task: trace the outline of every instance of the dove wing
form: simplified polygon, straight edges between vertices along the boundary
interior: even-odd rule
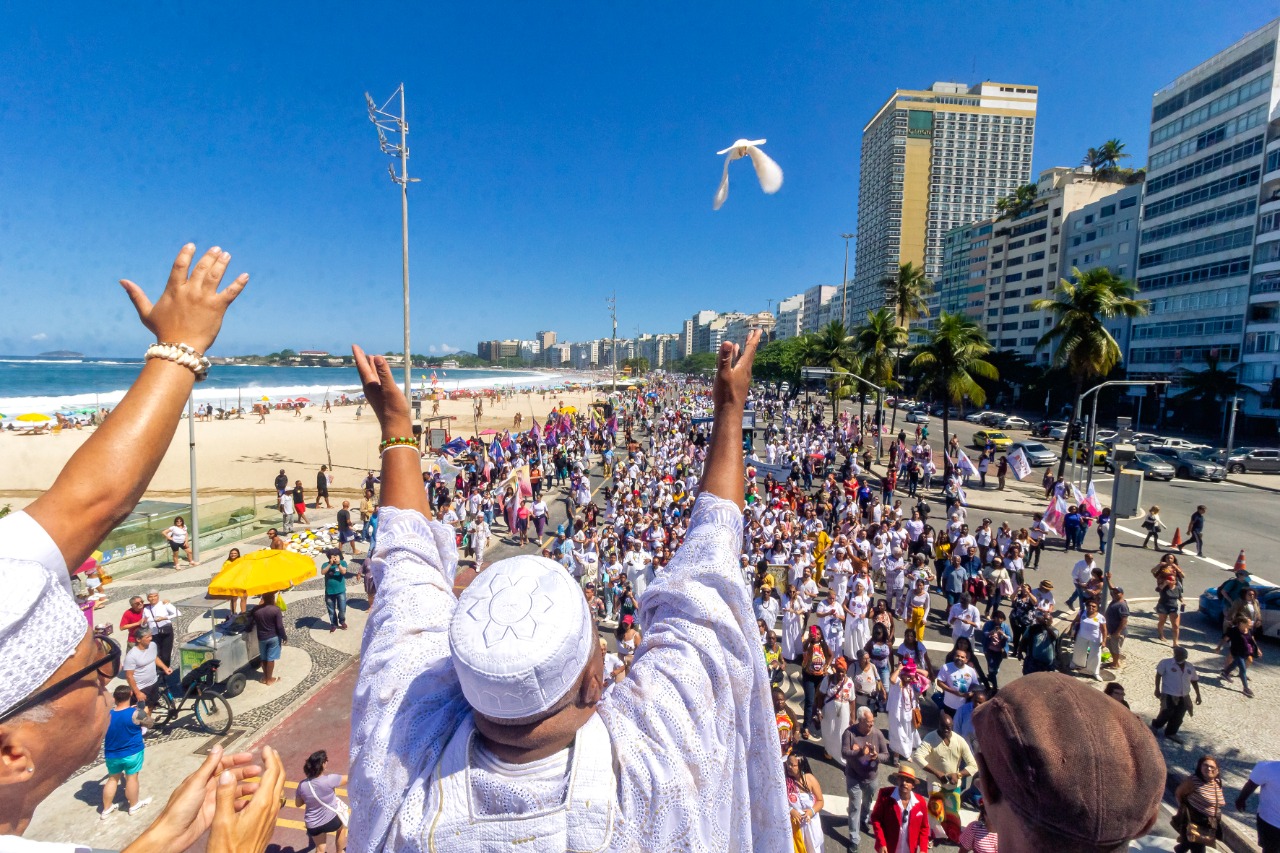
[[[721,181],[713,201],[713,210],[719,210],[727,198],[729,181],[728,170],[729,163],[736,157],[731,152],[726,158],[724,162],[724,167]]]
[[[752,144],[747,150],[757,174],[762,190],[767,194],[774,194],[781,188],[783,181],[783,172],[776,162]]]

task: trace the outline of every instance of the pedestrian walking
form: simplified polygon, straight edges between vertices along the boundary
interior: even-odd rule
[[[296,515],[296,510],[293,502],[292,495],[288,492],[278,495],[278,507],[282,516],[282,522],[281,527],[286,534],[292,532],[294,527],[294,519]]]
[[[1204,519],[1207,509],[1205,505],[1199,505],[1190,517],[1187,527],[1187,537],[1179,547],[1179,552],[1184,553],[1185,545],[1193,541],[1196,545],[1197,557],[1203,557],[1203,537]]]
[[[1111,592],[1112,600],[1105,613],[1107,637],[1106,646],[1111,656],[1111,662],[1104,665],[1108,668],[1118,669],[1123,659],[1122,651],[1127,632],[1130,609],[1125,597],[1124,589],[1120,587],[1112,587]]]
[[[999,460],[997,470],[998,490],[1005,490],[1006,486],[1006,480],[1009,464],[1006,456],[1002,455]]]
[[[259,646],[259,655],[262,663],[263,683],[269,686],[279,681],[274,675],[275,666],[280,657],[282,644],[287,641],[282,611],[276,604],[277,592],[269,592],[262,595],[258,604],[249,613],[255,628]]]
[[[144,760],[144,746],[143,735],[146,728],[154,727],[154,721],[148,715],[144,706],[133,705],[134,691],[127,685],[118,685],[113,692],[115,706],[111,713],[104,741],[104,754],[107,776],[103,784],[100,817],[103,821],[119,808],[115,802],[120,784],[123,783],[129,814],[134,814],[148,805],[152,798],[140,798],[140,773]]]
[[[1141,526],[1147,531],[1142,547],[1147,548],[1149,542],[1154,541],[1154,545],[1156,550],[1160,549],[1159,536],[1160,532],[1165,528],[1159,514],[1160,509],[1158,505],[1153,505],[1149,509]]]
[[[326,510],[331,508],[329,500],[329,488],[332,483],[332,474],[328,472],[328,465],[322,465],[317,475],[317,489],[316,508],[320,509],[320,503],[323,499]]]
[[[1223,680],[1231,680],[1233,668],[1239,672],[1244,696],[1251,699],[1255,696],[1249,686],[1247,670],[1256,658],[1262,658],[1261,648],[1252,633],[1253,624],[1249,616],[1238,616],[1235,622],[1224,635],[1217,648],[1219,652],[1227,648],[1226,662],[1222,671]]]
[[[147,602],[143,608],[144,623],[150,630],[156,644],[159,658],[166,666],[170,666],[175,633],[173,620],[181,616],[180,610],[166,599],[162,601],[158,590],[152,589],[147,592]]]
[[[1101,681],[1100,669],[1101,659],[1101,651],[1107,641],[1106,618],[1098,612],[1098,602],[1090,599],[1078,614],[1071,630],[1075,642],[1072,659],[1072,669],[1085,669],[1095,681]]]
[[[1202,703],[1196,668],[1189,663],[1187,650],[1181,646],[1174,648],[1172,657],[1162,660],[1157,666],[1155,677],[1155,694],[1161,709],[1149,726],[1158,735],[1162,731],[1167,738],[1182,743],[1178,733],[1185,717],[1192,710],[1191,693],[1195,692],[1195,705]]]
[[[295,510],[302,524],[307,524],[305,494],[301,480],[297,480],[293,489],[291,495]]]
[[[888,742],[875,723],[875,716],[867,706],[860,706],[856,711],[855,721],[843,732],[841,748],[848,797],[847,812],[851,849],[857,849],[857,832],[871,834],[870,817],[876,794],[876,778],[880,764],[891,760]]]
[[[1235,802],[1236,811],[1245,812],[1248,800],[1255,791],[1259,793],[1259,803],[1257,813],[1257,839],[1263,853],[1280,853],[1280,761],[1263,761],[1255,765]]]
[[[1178,810],[1171,823],[1178,832],[1178,842],[1174,848],[1175,853],[1203,853],[1208,849],[1217,849],[1216,840],[1222,837],[1221,817],[1225,804],[1225,800],[1219,767],[1215,758],[1206,755],[1200,758],[1195,771],[1180,784],[1174,792]]]
[[[325,774],[329,757],[324,749],[311,753],[304,765],[305,779],[299,782],[295,798],[295,807],[304,808],[304,823],[309,841],[317,853],[326,853],[328,833],[334,833],[335,853],[345,853],[347,838],[347,828],[350,817],[350,808],[336,793],[337,789],[347,783],[347,777],[339,774]]]

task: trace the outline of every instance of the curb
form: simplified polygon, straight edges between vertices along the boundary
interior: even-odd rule
[[[1251,483],[1235,480],[1229,476],[1224,479],[1225,482],[1240,486],[1257,490],[1280,494],[1280,487],[1275,487]]]
[[[1260,853],[1260,848],[1254,840],[1249,834],[1253,827],[1228,813],[1224,809],[1224,819],[1219,821],[1222,831],[1222,843],[1234,853]],[[1166,779],[1166,801],[1171,801],[1176,814],[1177,805],[1174,799],[1174,792],[1184,777],[1168,772]]]

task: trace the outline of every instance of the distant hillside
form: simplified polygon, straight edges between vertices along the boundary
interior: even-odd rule
[[[40,353],[37,357],[48,358],[83,358],[84,354],[77,352],[65,350],[52,351]]]

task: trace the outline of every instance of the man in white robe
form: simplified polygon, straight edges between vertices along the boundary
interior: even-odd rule
[[[713,395],[717,414],[702,483],[685,542],[641,601],[640,621],[647,627],[628,676],[600,701],[604,673],[584,604],[535,557],[524,555],[495,563],[457,597],[452,592],[457,559],[452,533],[425,518],[417,455],[389,447],[383,458],[382,520],[371,569],[379,591],[366,629],[352,713],[351,763],[352,849],[364,851],[493,850],[519,843],[524,851],[604,850],[779,851],[791,843],[766,667],[747,590],[736,567],[742,533],[742,414],[759,333],[751,334],[740,359],[735,344],[721,347]],[[355,350],[366,394],[379,417],[385,440],[409,429],[408,407],[385,361]]]

